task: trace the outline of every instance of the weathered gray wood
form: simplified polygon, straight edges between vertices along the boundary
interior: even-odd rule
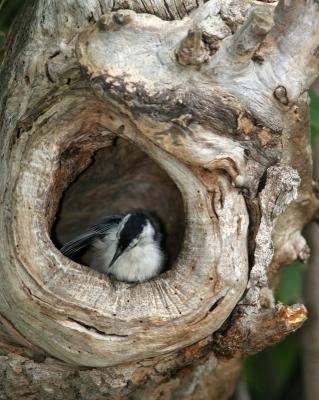
[[[276,307],[272,291],[280,268],[297,258],[307,258],[307,245],[299,232],[319,205],[312,188],[306,90],[319,73],[318,63],[319,5],[311,0],[281,1],[277,7],[275,2],[212,0],[208,2],[179,0],[161,1],[79,1],[76,10],[73,2],[51,2],[41,0],[26,5],[11,34],[1,63],[0,124],[1,171],[0,246],[0,343],[3,365],[0,370],[0,388],[7,398],[24,398],[27,373],[34,384],[28,398],[95,398],[99,395],[122,398],[228,398],[239,372],[241,356],[275,343],[299,327],[307,317],[303,306]],[[133,157],[124,156],[122,167],[130,181],[136,179],[132,167],[140,151],[144,152],[148,165],[159,165],[146,173],[146,181],[164,181],[162,219],[170,218],[178,238],[183,240],[179,254],[172,257],[170,269],[154,280],[134,286],[118,282],[63,257],[54,245],[50,236],[62,195],[76,177],[91,165],[95,153],[100,150],[119,159],[121,149],[116,143],[129,142]],[[123,208],[131,204],[110,173],[104,177],[111,186],[105,200],[119,199]],[[93,199],[87,210],[87,215],[98,206],[98,190],[85,194]],[[152,208],[151,202],[144,200],[145,188],[135,189],[141,206]],[[74,221],[71,204],[66,212],[62,206],[61,217]],[[74,200],[82,192],[80,183],[71,196]],[[55,382],[65,373],[67,378],[61,386]],[[169,210],[170,199],[176,199],[175,211]],[[57,225],[57,236],[68,235]],[[19,26],[23,22],[26,27],[22,35]]]

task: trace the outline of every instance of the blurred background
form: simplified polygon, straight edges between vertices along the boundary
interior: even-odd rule
[[[309,308],[309,320],[304,327],[276,347],[266,349],[260,353],[247,359],[245,363],[241,384],[233,400],[298,400],[305,399],[303,384],[304,357],[303,352],[304,346],[302,345],[305,330],[318,311],[313,306]],[[297,262],[283,269],[281,281],[276,296],[277,300],[289,305],[300,302],[311,303],[307,296],[307,291],[303,288],[311,283],[316,265],[316,254],[312,255],[312,260],[307,267]],[[0,52],[11,24],[18,10],[25,0],[0,0]],[[319,132],[319,84],[314,86],[310,93],[311,103],[310,107],[311,117],[312,146],[314,153]],[[307,227],[304,233],[309,242],[314,242],[318,233],[314,227]],[[312,367],[319,369],[319,357],[318,364]],[[317,335],[319,341],[319,331]],[[308,274],[309,278],[305,279]]]

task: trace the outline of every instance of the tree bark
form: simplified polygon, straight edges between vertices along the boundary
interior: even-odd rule
[[[306,318],[306,308],[299,304],[290,307],[275,303],[273,295],[281,267],[296,259],[307,260],[308,246],[299,232],[319,208],[311,177],[312,164],[309,143],[308,98],[306,91],[319,74],[319,5],[315,0],[271,1],[212,0],[207,2],[188,0],[117,1],[99,0],[59,2],[40,0],[27,3],[15,22],[2,56],[0,74],[1,208],[0,213],[0,398],[7,399],[227,399],[234,389],[243,357],[275,344],[300,327]],[[121,211],[132,204],[155,211],[162,217],[167,233],[168,270],[156,279],[137,285],[111,281],[108,277],[65,258],[53,243],[62,242],[103,212]]]

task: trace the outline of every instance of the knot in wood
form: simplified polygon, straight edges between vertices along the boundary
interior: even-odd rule
[[[102,32],[105,31],[115,31],[119,30],[121,26],[125,26],[131,22],[131,15],[127,13],[123,12],[119,13],[119,12],[107,14],[108,15],[102,15],[100,19],[98,20],[97,25],[98,30]]]
[[[178,62],[182,65],[200,65],[208,61],[209,53],[202,38],[202,31],[199,27],[195,27],[189,30],[186,37],[182,41],[176,53],[176,57]]]
[[[289,101],[287,94],[287,91],[285,87],[283,86],[278,86],[274,91],[274,96],[280,103],[284,105],[288,105]]]
[[[113,16],[113,18],[114,22],[120,25],[127,25],[131,20],[131,19],[130,15],[125,15],[121,13],[115,13]]]
[[[104,31],[108,30],[109,22],[109,16],[105,15],[104,15],[98,20],[97,25],[97,26],[100,31]]]

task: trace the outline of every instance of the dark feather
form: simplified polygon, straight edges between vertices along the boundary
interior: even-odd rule
[[[87,230],[87,231],[73,239],[61,247],[60,251],[66,256],[72,259],[76,257],[89,246],[90,246],[95,239],[102,238],[105,236],[110,228],[117,224],[119,224],[124,215],[122,214],[118,214],[105,217],[98,222]]]
[[[163,238],[162,232],[163,230],[159,220],[155,215],[145,210],[133,209],[128,212],[131,216],[121,234],[120,240],[130,240],[137,236],[142,231],[148,220],[153,227],[155,232],[154,236],[154,240],[159,243],[161,243]]]

